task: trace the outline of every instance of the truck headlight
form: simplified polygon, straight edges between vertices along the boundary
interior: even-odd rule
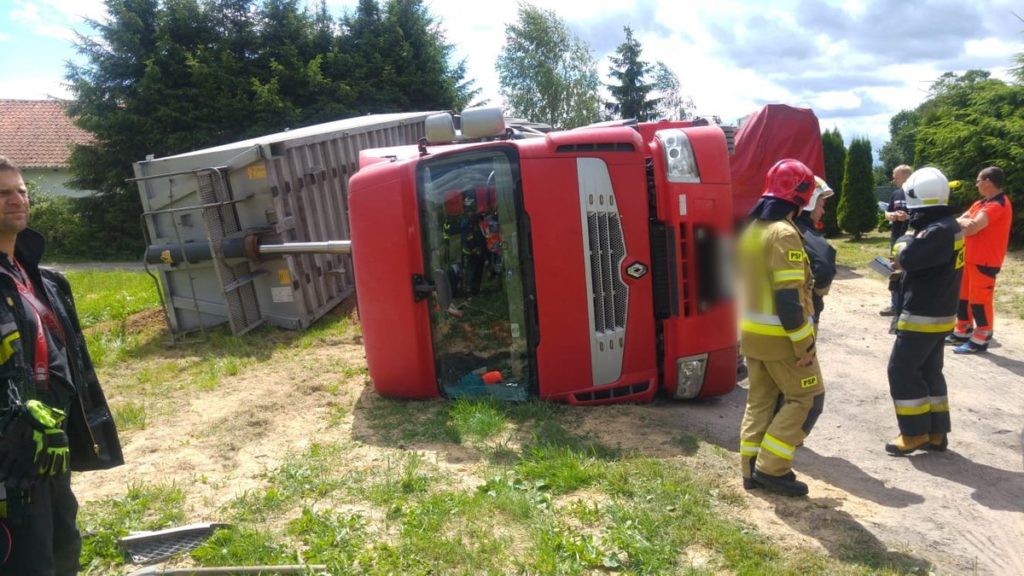
[[[700,183],[700,177],[692,147],[689,139],[683,131],[679,129],[658,130],[654,136],[661,142],[666,168],[667,178],[670,182],[693,183]]]
[[[708,354],[704,353],[699,355],[681,358],[677,359],[677,383],[674,397],[677,399],[689,399],[697,397],[703,386],[707,363]]]

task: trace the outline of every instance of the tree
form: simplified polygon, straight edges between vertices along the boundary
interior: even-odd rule
[[[695,107],[692,98],[682,92],[680,82],[677,75],[663,61],[658,61],[654,66],[653,72],[654,80],[653,85],[654,89],[652,93],[656,95],[657,104],[655,112],[655,119],[684,120],[690,118]]]
[[[518,21],[507,28],[505,45],[496,63],[499,78],[500,92],[511,114],[534,121],[546,123],[558,128],[572,128],[595,122],[599,117],[600,100],[598,94],[599,82],[595,63],[588,45],[569,32],[565,23],[554,12],[523,3],[518,8]]]
[[[647,98],[655,88],[655,85],[645,82],[645,77],[652,72],[652,67],[641,59],[642,48],[629,26],[624,26],[625,41],[617,47],[615,56],[610,57],[612,65],[609,74],[617,83],[606,85],[614,99],[614,108],[622,119],[633,118],[642,121],[653,120],[657,113],[659,102],[659,98]]]
[[[944,74],[932,89],[932,97],[917,108],[920,119],[915,141],[915,164],[920,165],[933,165],[941,169],[950,180],[962,180],[966,184],[953,193],[952,205],[962,209],[979,196],[973,179],[981,169],[993,165],[1004,167],[1007,178],[1004,188],[1016,206],[1024,204],[1024,173],[1017,167],[1024,166],[1024,152],[1019,143],[1024,141],[1024,87],[990,78],[986,71],[968,71],[962,75]],[[1016,211],[1010,237],[1017,243],[1024,239],[1024,218]]]
[[[872,166],[873,162],[871,144],[868,138],[855,138],[851,143],[846,161],[841,196],[838,207],[838,221],[841,228],[853,236],[854,240],[859,240],[862,234],[875,228],[877,221],[877,202],[874,193]]]
[[[890,175],[895,167],[901,165],[914,165],[916,135],[919,119],[918,112],[910,110],[905,110],[898,113],[890,119],[890,140],[880,149],[880,156],[883,172]]]
[[[453,65],[449,60],[455,47],[446,42],[443,34],[422,0],[389,0],[382,9],[376,0],[360,0],[355,13],[344,19],[344,28],[349,32],[340,39],[340,52],[343,56],[343,71],[354,93],[355,108],[360,114],[417,110],[432,110],[460,108],[480,92],[465,81],[465,61]]]
[[[846,147],[838,128],[831,130],[826,130],[822,137],[825,175],[824,179],[833,189],[835,193],[833,197],[827,201],[827,207],[822,220],[825,234],[830,237],[839,234],[841,230],[838,223],[838,205],[842,197],[842,185],[847,153]]]

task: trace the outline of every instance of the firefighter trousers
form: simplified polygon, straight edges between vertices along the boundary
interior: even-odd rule
[[[957,321],[954,334],[961,337],[971,336],[971,340],[980,345],[986,345],[992,337],[994,326],[993,302],[996,277],[999,269],[971,264],[964,267],[957,313]]]
[[[888,374],[891,396],[893,400],[900,433],[904,436],[914,436],[933,433],[948,433],[951,428],[946,382],[943,373],[944,333],[937,334],[900,331],[897,335],[888,364]]]
[[[824,403],[824,387],[820,367],[816,358],[809,366],[796,367],[796,358],[774,361],[760,360],[748,357],[749,385],[746,407],[741,427],[740,449],[743,478],[749,478],[752,472],[752,460],[756,458],[757,471],[774,476],[785,476],[791,469],[795,451],[810,432],[822,411]],[[781,394],[782,398],[781,408],[776,410]]]

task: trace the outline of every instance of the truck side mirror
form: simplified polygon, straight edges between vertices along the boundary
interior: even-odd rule
[[[502,109],[497,107],[468,108],[461,113],[461,120],[462,136],[468,139],[472,139],[504,135],[506,128]]]
[[[443,143],[450,143],[456,140],[456,132],[454,126],[452,115],[448,113],[441,113],[428,116],[425,121],[425,135],[428,143],[434,144]]]

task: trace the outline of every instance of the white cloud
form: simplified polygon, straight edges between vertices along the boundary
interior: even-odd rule
[[[50,19],[58,19],[65,23],[79,24],[84,18],[100,19],[105,15],[106,11],[103,0],[16,0],[16,4],[30,9],[37,13],[43,14]]]
[[[6,82],[1,97],[7,99],[16,99],[37,100],[53,98],[66,99],[72,98],[70,92],[59,77],[44,73],[32,75],[25,75],[19,76],[17,82]]]
[[[69,41],[73,41],[75,37],[74,28],[83,24],[86,17],[99,19],[106,12],[101,0],[16,0],[9,16],[11,21],[18,22],[21,28],[31,30],[33,35]]]
[[[40,21],[40,11],[39,4],[32,2],[27,2],[21,1],[16,3],[14,8],[10,11],[10,19],[23,25],[28,24],[34,24]]]

